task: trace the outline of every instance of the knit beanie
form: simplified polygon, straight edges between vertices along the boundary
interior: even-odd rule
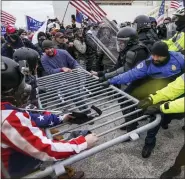
[[[164,57],[167,57],[169,54],[168,47],[166,43],[159,41],[157,43],[156,41],[152,47],[151,52],[152,55],[156,55]]]
[[[53,41],[48,40],[44,40],[42,43],[42,47],[44,51],[46,49],[49,48],[53,48],[54,46],[52,42]]]

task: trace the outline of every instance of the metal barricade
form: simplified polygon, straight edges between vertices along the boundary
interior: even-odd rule
[[[42,178],[51,174],[53,178],[65,173],[65,169],[64,166],[70,165],[76,162],[86,158],[117,144],[125,141],[129,139],[134,140],[139,139],[139,134],[149,130],[153,128],[159,124],[161,120],[161,115],[156,115],[155,119],[150,123],[148,123],[148,116],[142,115],[141,110],[136,108],[138,100],[129,95],[115,87],[111,85],[107,88],[101,86],[101,84],[96,77],[92,76],[86,71],[82,69],[76,69],[69,73],[60,73],[51,75],[44,77],[38,79],[38,86],[45,86],[47,92],[39,95],[40,107],[46,109],[51,112],[55,112],[56,114],[60,115],[74,111],[87,112],[89,116],[95,114],[95,112],[92,112],[90,106],[94,105],[103,111],[102,115],[92,120],[87,122],[80,125],[76,125],[74,124],[70,125],[65,123],[46,129],[46,133],[48,137],[52,139],[55,136],[61,134],[65,137],[66,133],[75,130],[89,130],[97,134],[99,138],[99,144],[92,148],[84,151],[76,155],[74,155],[62,161],[59,161],[51,165],[51,164],[41,170],[24,177],[25,178]],[[146,120],[146,124],[128,133],[123,134],[115,138],[115,133],[119,128],[127,126],[142,120]],[[132,116],[137,113],[137,117],[128,122],[124,122],[126,117]],[[113,137],[105,142],[105,135],[110,134],[112,133]],[[59,132],[54,134],[51,134],[50,130],[54,128],[58,128]],[[135,110],[132,111],[125,111],[129,109],[130,108]],[[94,124],[89,125],[94,121]]]

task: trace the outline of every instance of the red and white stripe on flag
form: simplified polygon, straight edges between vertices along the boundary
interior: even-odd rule
[[[179,1],[177,0],[171,0],[170,7],[171,8],[178,9],[180,6]]]
[[[70,3],[73,6],[79,11],[86,15],[88,18],[95,22],[101,22],[103,18],[107,15],[93,0],[86,1],[80,0],[71,0]]]
[[[6,25],[10,24],[14,25],[16,21],[16,18],[12,15],[2,10],[1,13],[1,21],[2,25],[6,26]]]
[[[157,25],[159,25],[163,23],[164,19],[164,14],[160,16],[157,20]]]

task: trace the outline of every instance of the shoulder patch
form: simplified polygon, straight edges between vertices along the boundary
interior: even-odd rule
[[[137,65],[137,69],[141,69],[144,65],[142,61],[141,63]]]

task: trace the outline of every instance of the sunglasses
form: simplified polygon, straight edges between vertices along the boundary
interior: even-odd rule
[[[61,39],[66,38],[63,36],[58,37]]]

